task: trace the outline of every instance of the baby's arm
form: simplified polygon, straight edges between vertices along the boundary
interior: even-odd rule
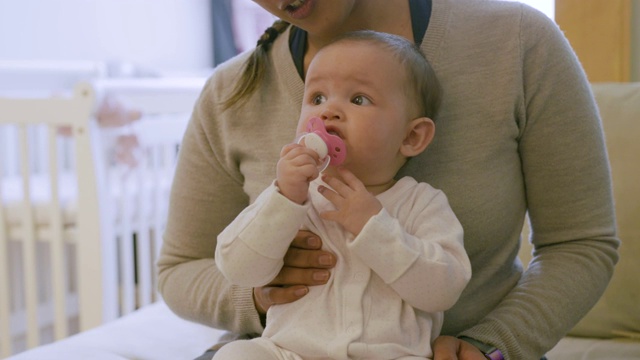
[[[419,189],[420,195],[411,200],[412,207],[407,219],[396,219],[383,208],[378,199],[366,191],[359,190],[361,182],[352,174],[343,169],[340,174],[344,181],[334,178],[326,178],[327,182],[335,191],[321,187],[318,190],[337,207],[335,211],[326,212],[320,215],[325,219],[337,222],[356,237],[347,243],[348,248],[364,262],[398,293],[401,298],[415,308],[429,312],[435,312],[447,310],[456,302],[471,276],[471,266],[463,245],[463,229],[449,205],[444,193],[434,189],[425,184]]]
[[[266,285],[276,277],[283,265],[283,258],[305,217],[308,209],[307,202],[309,182],[318,176],[318,157],[315,152],[297,144],[290,144],[283,148],[277,167],[277,182],[265,190],[256,201],[241,212],[219,235],[215,252],[216,264],[225,277],[234,284],[250,287],[256,287]]]
[[[276,183],[281,193],[290,200],[298,204],[303,204],[307,201],[310,182],[319,176],[318,163],[318,153],[299,144],[289,144],[283,148],[280,155],[280,159],[277,164],[277,178]]]
[[[291,201],[281,194],[273,183],[250,205],[246,208],[218,235],[215,256],[217,266],[224,277],[234,284],[249,287],[256,287],[266,285],[275,278],[284,264],[283,259],[307,214],[309,205],[300,205]]]

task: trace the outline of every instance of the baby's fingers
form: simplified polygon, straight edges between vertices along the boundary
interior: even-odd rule
[[[322,180],[327,184],[333,189],[335,193],[342,195],[340,196],[346,197],[353,191],[349,185],[345,183],[342,179],[323,173],[322,176]]]
[[[318,192],[322,195],[335,206],[339,209],[341,206],[344,199],[341,195],[330,189],[322,185],[318,185]]]
[[[338,171],[342,179],[342,181],[352,189],[354,190],[358,190],[360,188],[364,188],[364,185],[361,180],[356,177],[351,171],[344,167],[338,167]]]
[[[284,157],[285,156],[294,149],[298,147],[301,147],[301,145],[295,143],[291,143],[286,145],[282,148],[280,153],[280,157]]]
[[[293,143],[284,146],[281,151],[280,156],[281,159],[293,159],[302,156],[311,158],[312,162],[314,162],[317,166],[320,162],[318,154],[314,151],[303,146],[298,144]]]

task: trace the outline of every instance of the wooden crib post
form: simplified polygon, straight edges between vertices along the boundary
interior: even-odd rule
[[[87,122],[85,117],[85,121],[78,121],[74,129],[74,134],[76,149],[76,170],[79,174],[77,178],[88,180],[78,182],[78,193],[83,195],[78,198],[78,225],[76,238],[78,253],[78,282],[80,321],[80,330],[86,330],[99,325],[106,321],[114,319],[118,316],[117,301],[117,281],[115,247],[113,240],[113,229],[106,225],[114,223],[107,218],[112,211],[104,210],[110,205],[108,197],[103,191],[98,191],[106,188],[99,185],[105,182],[104,166],[100,164],[102,151],[96,121]],[[95,94],[91,87],[86,84],[81,84],[75,89],[76,95],[86,99],[85,106],[89,106],[83,116],[90,114]]]
[[[23,264],[25,298],[26,306],[27,332],[27,347],[34,347],[39,345],[39,330],[37,313],[38,307],[37,277],[36,270],[36,244],[35,227],[33,210],[30,204],[31,193],[30,188],[30,184],[29,149],[26,124],[19,126],[19,139],[20,147],[22,186],[23,191],[22,218],[23,252],[22,264]]]
[[[49,166],[48,166],[50,181],[51,200],[50,227],[50,245],[51,267],[52,281],[54,285],[53,288],[54,339],[59,340],[68,336],[67,301],[67,282],[65,278],[65,272],[66,266],[64,250],[65,248],[65,241],[63,231],[63,221],[59,190],[58,148],[57,144],[59,127],[55,126],[49,126],[48,130],[49,156]]]

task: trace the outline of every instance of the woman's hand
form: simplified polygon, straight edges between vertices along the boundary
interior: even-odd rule
[[[452,336],[438,336],[434,342],[433,346],[434,360],[486,360],[486,358],[478,348],[467,342]]]
[[[293,240],[284,258],[284,265],[280,272],[272,282],[263,287],[254,288],[253,292],[255,305],[259,314],[265,315],[270,305],[290,303],[299,299],[308,293],[308,286],[321,285],[328,281],[330,274],[329,270],[335,266],[336,259],[334,254],[321,250],[322,242],[318,236],[308,231],[300,230]]]

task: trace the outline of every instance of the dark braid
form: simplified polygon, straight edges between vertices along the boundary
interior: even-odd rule
[[[255,92],[259,84],[264,77],[268,53],[271,46],[278,36],[287,29],[290,23],[280,20],[276,20],[273,25],[264,32],[258,41],[255,49],[245,63],[243,71],[231,94],[227,99],[223,101],[223,107],[225,110],[247,99],[251,94]]]
[[[277,26],[277,23],[266,29],[264,33],[263,33],[258,41],[256,46],[261,46],[264,44],[268,47],[276,39],[279,34],[279,30],[274,26]],[[282,22],[281,20],[278,22]]]

